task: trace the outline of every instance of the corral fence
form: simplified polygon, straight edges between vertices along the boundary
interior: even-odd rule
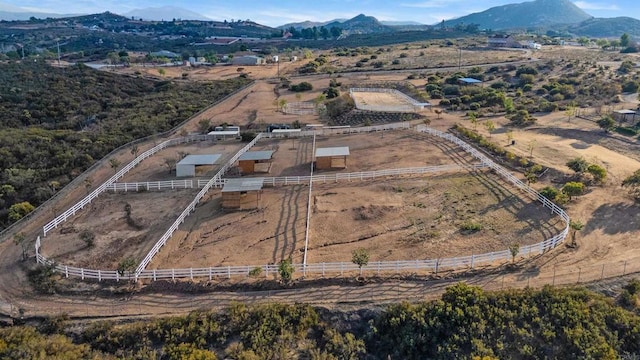
[[[384,170],[344,173],[339,173],[305,176],[265,177],[263,185],[272,187],[313,183],[326,183],[344,181],[358,181],[370,180],[382,177],[431,174],[436,173],[462,171],[473,171],[487,168],[487,165],[480,163],[464,166],[455,164],[423,167],[390,169]],[[211,180],[193,179],[181,180],[146,182],[122,183],[114,183],[107,186],[107,191],[120,192],[161,190],[169,190],[203,188]],[[230,180],[227,178],[222,178],[213,185],[215,187],[222,187]]]
[[[423,110],[427,107],[431,106],[431,104],[418,101],[396,89],[382,88],[350,88],[349,92],[355,103],[356,108],[360,110],[383,112],[417,112]],[[384,93],[392,96],[402,102],[406,103],[406,105],[392,105],[370,104],[361,101],[354,94],[359,92],[364,93]]]
[[[222,176],[241,154],[253,146],[263,135],[259,134],[253,141],[235,155],[205,186],[196,197],[143,260],[135,271],[123,272],[112,270],[96,270],[79,268],[58,264],[40,254],[40,236],[36,242],[36,259],[38,263],[53,266],[55,270],[68,277],[72,276],[84,279],[112,280],[129,279],[152,279],[150,280],[189,278],[212,278],[239,276],[248,276],[258,268],[267,276],[275,274],[278,269],[278,265],[269,264],[260,266],[235,266],[181,269],[145,269],[148,264],[177,228],[192,211],[210,188],[221,182]],[[362,268],[350,262],[304,264],[294,264],[295,271],[305,275],[313,273],[322,275],[357,271],[376,272],[431,272],[436,273],[443,270],[470,269],[480,266],[509,262],[514,258],[509,249],[490,253],[451,258],[418,260],[371,262]],[[564,210],[541,195],[483,154],[455,136],[420,125],[415,130],[444,139],[459,146],[481,162],[482,166],[493,170],[516,187],[526,193],[532,198],[540,202],[554,214],[558,215],[565,223],[565,228],[558,234],[540,243],[520,247],[519,254],[527,257],[544,254],[562,243],[568,234],[570,219]],[[101,188],[107,187],[104,183]]]
[[[324,104],[316,104],[312,102],[292,102],[287,104],[283,107],[283,111],[285,114],[302,115],[317,115],[323,112],[326,108]]]
[[[178,124],[171,129],[165,132],[148,136],[143,138],[137,139],[126,144],[120,146],[113,150],[108,154],[104,156],[101,160],[97,161],[81,174],[76,177],[63,188],[58,191],[50,198],[24,217],[4,229],[0,233],[0,244],[4,241],[13,230],[23,225],[43,212],[51,204],[59,198],[65,196],[70,191],[76,188],[86,179],[89,174],[102,165],[112,156],[125,149],[144,142],[155,139],[170,136],[176,133],[177,130],[189,121],[221,103],[233,96],[255,84],[255,80],[251,82],[209,105]]]
[[[47,233],[72,217],[101,194],[109,189],[109,187],[145,159],[166,148],[180,144],[210,140],[215,140],[215,136],[205,135],[193,135],[189,136],[167,140],[146,151],[141,154],[98,187],[77,203],[63,213],[54,218],[53,220],[43,226],[43,236],[46,237]]]

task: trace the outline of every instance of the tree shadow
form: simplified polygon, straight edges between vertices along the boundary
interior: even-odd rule
[[[590,220],[586,223],[582,233],[586,235],[591,233],[596,230],[600,229],[606,234],[610,235],[631,232],[635,231],[639,229],[638,224],[640,221],[640,209],[633,203],[621,203],[611,204],[603,204],[594,211]]]

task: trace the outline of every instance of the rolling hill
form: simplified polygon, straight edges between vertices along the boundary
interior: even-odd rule
[[[596,37],[611,37],[616,38],[621,36],[622,34],[627,33],[633,38],[640,39],[640,20],[628,17],[617,17],[615,18],[593,18],[574,25],[569,26],[567,29],[568,32],[579,36]]]
[[[583,11],[570,0],[535,0],[535,1],[512,4],[505,5],[491,8],[481,12],[446,21],[442,24],[445,26],[454,26],[460,24],[478,24],[481,29],[499,30],[538,27],[542,27],[560,24],[576,24],[592,18],[592,16]]]

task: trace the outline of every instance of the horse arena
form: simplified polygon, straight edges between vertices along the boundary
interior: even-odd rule
[[[420,112],[431,105],[428,103],[421,103],[414,99],[395,89],[377,88],[351,88],[350,95],[354,101],[357,109],[362,110],[382,112]]]
[[[191,136],[169,140],[140,155],[76,205],[47,224],[35,245],[38,263],[51,265],[64,276],[106,280],[134,279],[227,278],[259,273],[263,277],[276,277],[278,264],[284,259],[291,259],[297,274],[308,276],[340,275],[360,270],[351,260],[353,250],[363,248],[370,254],[370,260],[364,271],[382,273],[428,273],[501,264],[511,260],[510,245],[516,241],[520,246],[519,256],[531,256],[551,250],[565,239],[570,225],[566,213],[488,158],[457,138],[423,126],[412,128],[407,122],[360,128],[328,129],[287,134],[262,133],[246,146],[237,140],[216,140],[207,136]],[[213,152],[221,154],[221,162],[195,177],[179,178],[159,165],[167,154],[204,154]],[[260,179],[262,186],[249,210],[233,211],[222,208],[223,187],[239,179]],[[245,151],[274,151],[269,173],[239,175],[237,160]],[[344,169],[317,170],[312,165],[317,148],[349,147],[350,152]],[[399,101],[394,93],[354,91],[356,103],[377,101],[384,106]],[[125,258],[136,262],[136,269],[116,270]],[[81,235],[89,230],[95,236],[90,246]]]

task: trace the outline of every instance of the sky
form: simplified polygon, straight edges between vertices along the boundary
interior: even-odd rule
[[[292,22],[309,21],[326,21],[338,18],[351,18],[361,13],[372,16],[384,21],[414,21],[426,24],[433,24],[438,22],[485,10],[491,7],[512,3],[523,2],[519,0],[340,0],[235,0],[231,1],[209,0],[174,1],[168,0],[51,0],[0,0],[0,10],[12,7],[27,8],[32,11],[68,14],[81,14],[98,13],[106,11],[122,14],[135,9],[151,7],[176,6],[199,13],[213,20],[249,19],[263,25],[277,26]],[[597,17],[605,17],[628,16],[640,19],[640,0],[572,0],[579,7],[591,15]]]

